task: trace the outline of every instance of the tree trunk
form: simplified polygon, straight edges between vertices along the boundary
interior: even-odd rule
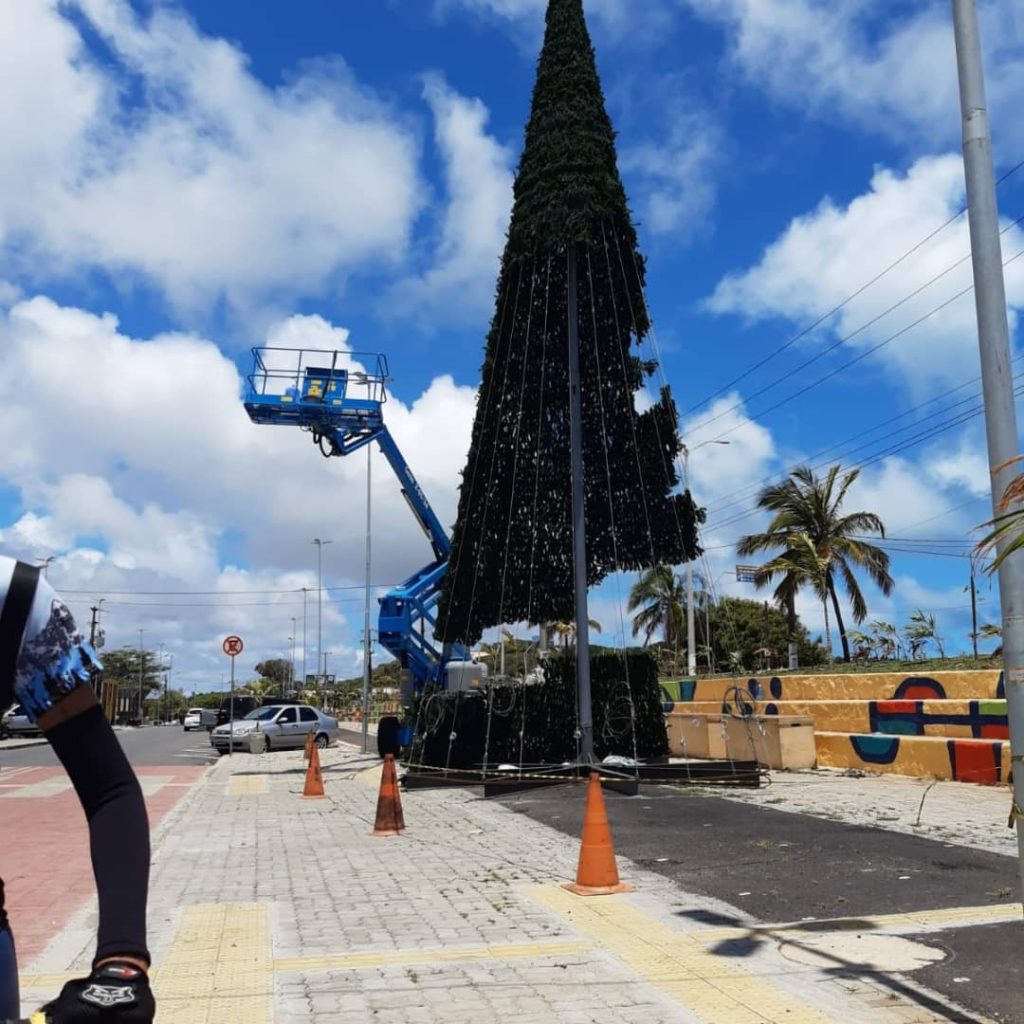
[[[850,649],[833,580],[830,573],[828,580],[828,589],[832,600],[836,618],[837,627],[839,631],[843,650],[843,659],[846,663],[850,663]]]
[[[827,599],[823,604],[825,624],[825,632],[829,663],[830,665],[834,663],[834,655],[832,645]]]
[[[795,605],[795,594],[791,593],[786,600],[786,604],[787,626],[789,634],[788,640],[797,640],[797,615]]]

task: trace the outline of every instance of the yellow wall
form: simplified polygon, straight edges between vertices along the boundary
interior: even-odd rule
[[[732,687],[739,686],[751,693],[755,685],[763,699],[772,701],[819,700],[844,700],[899,699],[901,692],[918,680],[922,686],[929,679],[942,689],[934,694],[937,698],[960,699],[998,698],[1002,673],[996,669],[959,671],[914,673],[910,671],[861,674],[768,676],[731,679],[698,679],[692,688],[686,681],[678,685],[683,688],[683,703],[712,701],[720,704]],[[932,694],[915,694],[916,699],[924,699]]]

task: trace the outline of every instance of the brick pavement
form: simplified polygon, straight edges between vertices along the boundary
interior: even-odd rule
[[[93,898],[94,889],[86,822],[71,784],[62,768],[30,767],[26,768],[0,768],[0,813],[5,835],[17,837],[17,841],[5,843],[0,851],[0,877],[4,878],[8,910],[22,963],[28,963],[52,940],[61,936],[75,914]],[[201,776],[205,768],[170,766],[137,768],[145,796],[151,829],[155,829],[184,794]]]
[[[326,800],[302,800],[303,769],[300,752],[236,757],[216,764],[169,819],[155,854],[150,919],[161,1024],[368,1024],[505,1024],[777,1024],[917,1024],[980,1020],[937,997],[929,1010],[912,997],[912,980],[901,996],[863,976],[795,962],[783,956],[778,942],[764,942],[740,959],[730,950],[737,937],[714,926],[717,919],[746,920],[742,910],[684,892],[668,880],[621,861],[620,869],[639,890],[632,895],[580,900],[557,887],[573,876],[579,843],[465,790],[403,793],[408,835],[398,838],[371,838],[378,772],[374,759],[340,748],[324,757]],[[40,997],[87,962],[88,951],[56,941],[27,969],[26,997]],[[929,924],[909,920],[884,926],[909,937]],[[582,801],[582,789],[565,789],[566,801]]]

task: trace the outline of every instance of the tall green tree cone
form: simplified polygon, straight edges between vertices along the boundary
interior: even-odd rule
[[[636,413],[635,396],[657,366],[632,352],[650,330],[643,294],[645,270],[617,166],[614,132],[606,110],[581,0],[550,0],[531,113],[514,190],[514,206],[497,288],[496,310],[488,337],[470,450],[463,476],[449,568],[439,610],[438,633],[443,641],[473,644],[485,629],[503,622],[569,620],[574,612],[570,439],[568,266],[575,259],[582,402],[587,578],[591,586],[611,572],[687,561],[697,554],[696,522],[701,515],[688,495],[671,493],[678,483],[675,465],[680,446],[676,408],[666,388],[642,415]]]

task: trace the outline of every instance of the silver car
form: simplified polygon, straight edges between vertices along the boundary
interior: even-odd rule
[[[221,755],[227,754],[230,745],[233,750],[251,751],[252,747],[252,733],[257,732],[262,735],[262,742],[256,741],[263,751],[304,747],[308,733],[313,733],[316,745],[322,750],[339,739],[338,720],[308,705],[271,705],[255,709],[240,720],[216,727],[210,734],[211,746]]]
[[[15,705],[3,715],[3,734],[13,736],[21,736],[39,733],[38,725],[30,720],[24,709],[21,705]]]

